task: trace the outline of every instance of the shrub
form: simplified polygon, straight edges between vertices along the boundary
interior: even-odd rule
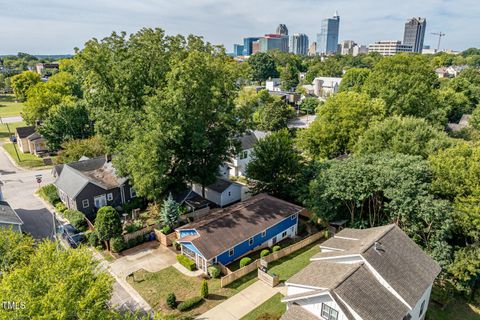
[[[253,260],[249,257],[245,257],[241,259],[239,264],[240,268],[246,267],[245,266],[250,264],[252,261]]]
[[[127,248],[131,248],[137,245],[137,240],[136,238],[132,238],[128,240],[127,243]]]
[[[172,228],[170,226],[166,225],[164,226],[163,226],[161,231],[162,231],[163,234],[167,235],[171,233],[172,232]]]
[[[194,308],[200,304],[203,300],[203,297],[199,296],[198,296],[186,300],[178,305],[177,308],[180,311],[187,311]]]
[[[95,247],[97,247],[99,244],[100,246],[100,241],[96,232],[97,231],[87,231],[86,236],[88,242],[90,246]]]
[[[330,238],[331,233],[330,230],[326,229],[324,232],[324,236],[326,239]]]
[[[178,255],[177,256],[177,261],[186,268],[191,271],[194,271],[196,268],[196,263],[192,260],[185,256],[181,254],[180,254]]]
[[[269,255],[270,253],[271,252],[267,249],[265,249],[261,251],[260,257],[264,257]]]
[[[61,202],[57,202],[55,206],[56,210],[57,211],[62,214],[67,210],[67,207]]]
[[[276,252],[280,250],[281,250],[281,246],[277,245],[276,245],[272,248],[272,252]]]
[[[135,220],[131,223],[126,226],[125,229],[127,232],[128,233],[132,233],[141,229],[145,226],[144,225],[142,221],[137,219],[138,220]]]
[[[177,241],[173,240],[175,241],[172,241],[172,246],[173,246],[175,250],[179,251],[181,249],[180,245]]]
[[[140,208],[141,210],[145,209],[145,205],[143,199],[139,197],[135,197],[137,198],[134,198],[127,203],[122,206],[123,210],[127,213],[131,213],[133,209],[135,209]]]
[[[200,295],[204,298],[205,298],[209,295],[209,291],[208,284],[206,280],[203,280],[201,286]]]
[[[87,230],[87,223],[85,219],[85,216],[80,211],[72,209],[66,209],[63,214],[66,219],[77,229],[82,232]]]
[[[221,269],[216,265],[213,265],[207,268],[208,274],[209,274],[211,278],[217,278],[219,277],[221,273]]]
[[[98,210],[95,222],[95,228],[98,234],[100,240],[106,240],[111,240],[110,239],[121,235],[122,230],[122,226],[120,218],[118,213],[115,209],[110,206],[104,206]]]
[[[176,297],[174,293],[169,293],[167,296],[166,300],[166,304],[167,304],[169,308],[174,309],[176,309],[175,308],[177,304]]]
[[[54,205],[60,200],[56,187],[52,184],[47,184],[39,189],[39,195],[45,200],[51,204]]]
[[[115,237],[110,240],[111,250],[114,252],[119,252],[125,249],[126,247],[125,241],[124,241],[123,237]]]
[[[137,246],[138,245],[139,245],[145,242],[144,236],[142,235],[140,235],[136,237]]]

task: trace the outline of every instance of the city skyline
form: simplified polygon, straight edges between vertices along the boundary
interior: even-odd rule
[[[228,51],[232,50],[234,43],[240,43],[244,37],[262,36],[274,32],[279,23],[286,24],[290,33],[306,33],[310,39],[315,39],[321,27],[321,19],[332,16],[336,9],[342,18],[339,40],[354,40],[360,44],[367,44],[382,40],[403,40],[404,25],[407,20],[415,16],[425,17],[429,21],[425,37],[425,45],[435,46],[437,38],[429,33],[442,31],[448,35],[442,39],[442,48],[460,50],[479,45],[474,40],[473,31],[480,23],[476,18],[480,13],[480,7],[472,0],[464,0],[453,2],[445,0],[428,0],[421,3],[409,0],[399,3],[391,1],[378,2],[368,1],[353,2],[341,1],[333,3],[326,1],[301,0],[297,1],[274,1],[268,0],[260,3],[250,0],[241,2],[205,0],[201,1],[183,0],[174,3],[162,0],[141,0],[133,2],[106,0],[99,1],[87,0],[80,3],[67,3],[57,0],[45,0],[40,3],[26,0],[4,3],[0,0],[2,7],[0,14],[0,54],[14,54],[20,51],[35,54],[64,54],[72,53],[74,47],[82,48],[85,42],[94,37],[100,39],[109,35],[112,31],[132,33],[143,27],[160,27],[166,30],[167,34],[193,34],[204,36],[206,40],[214,44],[223,44]]]

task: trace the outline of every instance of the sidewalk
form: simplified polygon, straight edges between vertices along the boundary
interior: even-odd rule
[[[279,292],[285,295],[286,293],[286,288],[283,283],[278,286],[273,288],[261,281],[256,281],[255,283],[210,310],[196,318],[200,320],[238,320]]]

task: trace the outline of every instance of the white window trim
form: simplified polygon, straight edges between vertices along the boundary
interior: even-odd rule
[[[130,187],[130,198],[135,198],[136,196],[136,194],[133,188],[134,187]]]
[[[295,220],[296,216],[296,214],[295,214],[291,216],[291,220]]]
[[[82,207],[84,208],[88,208],[89,206],[89,199],[85,199],[83,200],[82,201]],[[86,206],[85,204],[86,202]]]
[[[108,193],[107,196],[107,201],[112,201],[113,199],[113,193]]]
[[[252,246],[254,243],[254,238],[252,237],[250,238],[249,238],[248,242],[249,246]]]
[[[262,231],[261,235],[262,237],[266,237],[266,230]]]
[[[229,257],[231,257],[235,254],[234,249],[235,248],[233,248],[229,250],[228,253]]]

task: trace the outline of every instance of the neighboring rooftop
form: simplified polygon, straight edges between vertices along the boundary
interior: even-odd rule
[[[207,188],[216,192],[221,193],[222,193],[231,186],[235,182],[225,180],[220,178],[217,178],[217,179],[214,183],[207,186]]]
[[[22,127],[18,127],[16,128],[16,132],[19,138],[21,139],[26,138],[32,134],[35,133],[35,126],[26,126]]]
[[[201,220],[178,228],[178,230],[190,229],[194,229],[200,234],[189,240],[202,254],[208,260],[224,252],[235,245],[261,232],[267,228],[288,217],[296,213],[300,213],[304,208],[273,197],[266,194],[259,194],[245,201],[226,208],[215,210]]]
[[[12,224],[21,225],[24,223],[23,222],[17,214],[6,201],[0,201],[0,223],[7,224]]]
[[[460,131],[468,127],[471,116],[471,114],[464,114],[461,118],[459,122],[460,123],[448,123],[447,125],[447,129],[451,131],[456,132]]]
[[[116,171],[111,162],[107,161],[105,157],[100,157],[79,161],[55,167],[55,171],[59,174],[54,184],[61,190],[74,199],[83,188],[90,182],[106,190],[114,188],[124,184],[127,179],[116,176]]]

